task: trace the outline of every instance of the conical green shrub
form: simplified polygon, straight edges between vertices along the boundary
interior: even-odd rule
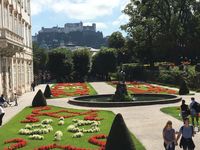
[[[32,107],[36,107],[47,106],[46,98],[44,96],[41,90],[39,90],[35,96],[32,102]]]
[[[132,138],[128,129],[121,114],[117,114],[113,122],[109,135],[107,139],[107,141],[106,145],[105,150],[136,150],[135,146],[133,142]]]
[[[182,80],[179,91],[179,95],[185,95],[189,94],[189,89],[187,84],[185,80]]]
[[[51,98],[52,93],[51,92],[50,86],[48,85],[47,85],[44,92],[44,96],[47,98]]]

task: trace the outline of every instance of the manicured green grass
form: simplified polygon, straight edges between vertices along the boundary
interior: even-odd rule
[[[161,110],[162,112],[167,114],[181,121],[182,121],[182,119],[180,113],[180,107],[168,107],[164,108],[161,108]],[[190,117],[190,121],[191,123],[191,119]],[[196,125],[196,121],[195,119],[195,123]]]
[[[98,94],[94,88],[88,83],[86,83],[90,90],[89,93],[89,95],[97,95]]]
[[[104,118],[101,122],[101,123],[100,127],[101,131],[96,133],[85,133],[83,137],[81,138],[72,138],[73,133],[67,131],[67,129],[68,125],[73,124],[71,119],[79,118],[77,119],[81,119],[85,118],[83,116],[79,116],[71,118],[65,119],[65,123],[62,127],[57,125],[59,119],[57,118],[50,117],[46,116],[39,116],[40,120],[47,119],[53,119],[53,123],[51,125],[53,126],[54,130],[48,134],[44,134],[45,139],[41,141],[35,140],[30,140],[29,141],[28,136],[23,135],[19,135],[18,132],[21,128],[24,128],[26,124],[23,124],[19,122],[23,120],[24,120],[27,115],[31,114],[33,108],[27,107],[6,124],[4,126],[0,128],[0,149],[2,149],[9,146],[9,144],[4,145],[4,141],[9,139],[16,138],[22,138],[28,141],[28,143],[26,147],[20,149],[25,150],[32,150],[39,147],[43,145],[47,145],[55,143],[63,145],[69,145],[69,144],[77,147],[88,148],[98,149],[100,147],[88,143],[88,140],[91,136],[100,134],[104,134],[108,135],[113,120],[115,116],[112,112],[108,111],[99,111],[98,113],[98,117],[103,118]],[[64,135],[61,141],[59,142],[55,142],[54,139],[54,133],[59,130],[62,131]],[[144,146],[133,136],[133,139],[135,143],[136,147],[137,150],[145,150]],[[63,108],[51,106],[53,110],[49,110],[45,112],[54,112],[60,110],[62,110],[67,108]],[[86,110],[67,109],[73,111],[78,112],[85,112]],[[88,125],[83,128],[88,128]],[[64,113],[60,113],[60,115],[63,114]]]
[[[167,107],[165,108],[161,108],[161,110],[162,112],[167,114],[173,117],[179,119],[177,120],[182,120],[181,116],[180,115],[180,109],[179,108],[181,107]]]

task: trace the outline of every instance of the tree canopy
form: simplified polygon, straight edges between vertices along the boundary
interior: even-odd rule
[[[137,54],[140,58],[142,60],[149,63],[153,63],[155,61],[165,60],[172,61],[177,61],[182,55],[194,56],[194,52],[200,54],[197,50],[197,47],[199,47],[200,17],[200,3],[195,0],[150,0],[152,1],[145,0],[133,0],[124,8],[123,12],[130,17],[129,22],[121,27],[126,31],[130,37],[134,40],[135,48]]]
[[[92,64],[92,72],[96,74],[101,76],[104,79],[108,79],[109,77],[109,73],[111,73],[116,71],[117,64],[117,60],[116,51],[115,49],[107,48],[102,48],[94,57],[93,55]]]
[[[73,57],[74,73],[74,77],[76,81],[82,81],[80,82],[84,81],[84,80],[90,69],[90,52],[89,50],[85,48],[86,49],[77,49],[77,50],[73,52]]]
[[[72,52],[70,50],[61,48],[62,49],[55,49],[51,52],[49,54],[48,69],[58,82],[61,81],[68,81],[70,80],[73,67],[72,60]]]
[[[125,38],[123,36],[121,32],[117,31],[118,32],[113,32],[109,38],[108,39],[108,45],[110,48],[114,48],[118,49],[123,47],[125,44]]]

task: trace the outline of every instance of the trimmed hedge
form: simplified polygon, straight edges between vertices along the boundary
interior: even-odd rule
[[[38,91],[34,98],[32,102],[32,107],[36,107],[47,106],[47,104],[46,99],[41,90],[38,90]]]
[[[113,122],[109,135],[107,139],[107,141],[106,145],[105,150],[136,150],[135,146],[132,139],[129,131],[127,127],[121,114],[117,114]]]
[[[189,94],[189,89],[187,84],[185,80],[184,79],[181,83],[179,91],[179,95],[185,95]]]
[[[47,85],[44,92],[44,96],[47,98],[51,98],[52,93],[51,92],[50,86],[48,85]]]

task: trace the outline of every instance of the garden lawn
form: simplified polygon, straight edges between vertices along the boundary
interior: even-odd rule
[[[144,94],[148,93],[155,94],[177,94],[179,93],[175,90],[170,89],[161,87],[162,86],[155,86],[151,84],[146,83],[137,81],[133,81],[135,82],[126,82],[127,89],[130,94]],[[118,82],[114,81],[113,82],[109,82],[108,84],[114,86],[115,88]]]
[[[93,87],[88,83],[56,83],[58,84],[53,84],[51,87],[51,91],[54,99],[55,98],[59,98],[70,97],[86,95],[96,95],[97,93]]]
[[[74,119],[79,119],[83,120],[86,115],[84,116],[78,116],[70,118],[65,118],[65,124],[62,126],[57,125],[59,118],[55,118],[48,116],[37,116],[40,120],[41,121],[44,119],[52,119],[53,121],[52,126],[54,130],[51,132],[47,134],[43,134],[44,138],[44,140],[31,140],[25,135],[19,135],[18,132],[20,129],[25,127],[26,123],[20,123],[20,121],[25,120],[26,116],[31,114],[33,109],[34,108],[28,107],[22,111],[18,114],[11,120],[2,127],[0,129],[0,149],[2,150],[7,147],[11,144],[4,144],[4,141],[14,138],[21,138],[26,139],[28,143],[26,147],[20,149],[25,150],[34,150],[34,148],[38,148],[41,146],[47,145],[55,143],[61,145],[71,145],[82,148],[98,149],[99,147],[95,145],[89,144],[88,139],[92,136],[102,134],[108,135],[113,120],[115,116],[113,112],[107,111],[98,111],[98,118],[102,118],[100,128],[100,132],[92,133],[84,133],[84,136],[80,138],[72,138],[73,133],[67,131],[67,127],[72,124],[75,124],[71,121]],[[80,110],[70,109],[58,107],[50,106],[52,110],[46,110],[41,112],[55,112],[61,110],[67,110],[75,112],[85,112],[89,110]],[[63,132],[63,136],[61,141],[57,142],[54,141],[54,133],[59,130]],[[145,150],[144,146],[133,136],[132,135],[137,150]],[[69,113],[63,112],[59,113],[60,116],[69,115]],[[79,127],[82,128],[89,129],[89,126],[82,126],[84,127]],[[35,124],[40,123],[40,122],[35,122],[37,123]],[[28,123],[31,124],[33,123]],[[106,140],[101,140],[104,141]]]
[[[168,107],[164,108],[161,108],[161,110],[162,112],[167,114],[181,121],[182,121],[182,119],[180,113],[180,107]],[[191,123],[191,119],[190,117],[190,121]],[[195,123],[196,125],[196,122]]]

